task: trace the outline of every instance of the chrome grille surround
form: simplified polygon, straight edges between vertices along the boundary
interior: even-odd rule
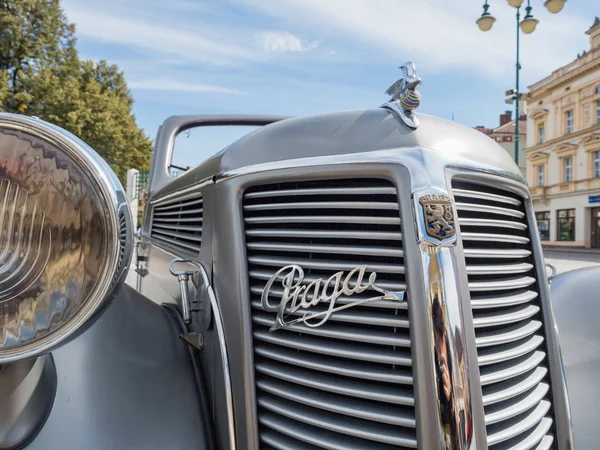
[[[315,329],[299,324],[270,333],[269,328],[274,322],[275,314],[262,310],[260,299],[266,281],[280,268],[290,264],[297,264],[305,270],[306,279],[327,278],[339,270],[348,271],[366,263],[369,272],[377,272],[377,284],[386,289],[405,291],[402,237],[397,194],[394,184],[384,179],[358,178],[276,183],[251,187],[245,191],[243,205],[252,310],[256,391],[261,448],[292,448],[389,449],[417,448],[408,312],[407,304],[380,301],[334,313],[327,323]],[[354,296],[340,301],[356,300]]]
[[[155,244],[179,255],[188,255],[195,256],[199,254],[202,238],[203,212],[203,198],[200,192],[196,191],[181,195],[162,199],[153,204],[150,235]]]
[[[503,189],[501,183],[463,181],[455,177],[452,184],[466,265],[475,333],[488,443],[489,449],[522,448],[550,449],[555,447],[555,436],[551,386],[540,299],[539,279],[534,269],[535,263],[531,245],[530,224],[525,206],[527,200],[513,191]]]
[[[236,409],[236,423],[247,423],[238,430],[238,443],[249,448],[313,448],[302,436],[318,439],[326,431],[305,427],[288,436],[264,431],[258,424],[256,396],[261,392],[255,388],[254,351],[252,343],[250,288],[248,281],[247,252],[244,230],[243,194],[251,187],[283,181],[365,177],[390,179],[398,188],[399,207],[402,224],[404,256],[415,262],[405,267],[405,277],[408,288],[408,309],[411,318],[410,327],[415,419],[419,448],[452,448],[439,421],[439,396],[432,387],[435,383],[434,342],[429,325],[430,315],[425,302],[410,300],[426,298],[430,285],[424,280],[423,267],[426,253],[420,239],[417,195],[432,189],[451,197],[451,179],[459,174],[461,179],[494,184],[515,192],[524,198],[529,223],[536,223],[525,181],[509,167],[501,168],[475,162],[452,153],[416,147],[374,151],[341,157],[333,155],[269,162],[225,172],[216,178],[216,187],[223,186],[217,201],[222,205],[234,202],[230,207],[220,208],[219,221],[233,216],[237,218],[228,231],[242,230],[225,248],[227,257],[221,264],[236,265],[242,260],[239,283],[243,289],[238,292],[236,286],[216,280],[219,291],[226,291],[226,298],[239,298],[243,316],[241,333],[233,333],[233,348],[239,343],[243,349],[242,353],[244,372],[233,373],[234,391],[246,402]],[[487,449],[487,440],[471,305],[461,240],[447,245],[457,249],[446,268],[449,280],[456,279],[457,296],[449,303],[461,306],[467,347],[461,350],[466,363],[462,366],[470,383],[469,395],[472,408],[472,422],[463,423],[462,433],[472,435],[470,449]],[[556,448],[572,450],[572,438],[565,381],[547,284],[541,283],[539,288],[551,383]],[[545,274],[539,238],[535,233],[531,237],[536,279],[544,280]],[[240,323],[240,314],[225,310],[226,324],[234,320],[234,330]],[[263,430],[261,439],[257,434]]]

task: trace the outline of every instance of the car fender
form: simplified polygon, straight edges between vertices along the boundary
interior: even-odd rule
[[[179,336],[181,332],[176,321],[166,309],[150,301],[125,284],[103,315],[89,330],[53,353],[57,374],[56,398],[47,422],[26,450],[62,449],[67,450],[145,449],[196,450],[209,449],[210,418],[203,412],[201,397],[207,395],[198,387],[188,347]]]
[[[600,400],[600,266],[567,272],[556,277],[551,284],[551,300],[557,324],[565,371],[572,418],[575,448],[580,449],[596,448],[600,439],[600,430],[597,413]]]

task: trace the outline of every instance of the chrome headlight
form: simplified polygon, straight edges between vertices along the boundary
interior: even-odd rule
[[[111,298],[124,278],[130,261],[132,242],[130,214],[122,187],[111,169],[91,148],[70,133],[35,118],[0,113],[0,364],[45,353],[89,325]]]

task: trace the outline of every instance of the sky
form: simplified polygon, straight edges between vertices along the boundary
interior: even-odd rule
[[[471,126],[497,127],[500,113],[513,107],[504,103],[504,91],[514,88],[516,23],[515,10],[504,0],[489,0],[491,13],[497,19],[491,31],[482,33],[474,22],[481,15],[483,0],[62,0],[62,6],[69,20],[75,24],[81,58],[117,64],[124,73],[135,102],[133,110],[139,124],[152,139],[164,118],[177,114],[278,114],[294,116],[375,107],[388,100],[384,91],[400,77],[399,64],[413,60],[422,79],[420,111],[450,119]],[[539,22],[536,32],[521,36],[521,90],[575,59],[578,53],[589,48],[589,39],[585,32],[600,13],[599,0],[568,0],[560,14],[550,14],[543,6],[543,0],[531,0],[532,12]],[[218,128],[197,130],[177,138],[174,162],[178,165],[196,165],[245,133],[247,129]]]

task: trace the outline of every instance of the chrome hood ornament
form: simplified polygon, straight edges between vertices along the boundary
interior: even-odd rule
[[[331,316],[335,312],[370,302],[381,300],[389,300],[404,301],[404,292],[390,292],[375,285],[377,273],[372,271],[365,282],[367,266],[359,266],[346,274],[342,271],[336,273],[324,281],[322,277],[304,284],[305,273],[299,265],[289,265],[280,269],[269,279],[262,293],[261,303],[264,310],[272,312],[277,312],[276,321],[269,331],[273,331],[302,322],[307,326],[314,328],[323,325]],[[347,297],[364,292],[368,290],[374,291],[380,294],[367,298],[363,298],[337,305],[337,301],[343,296]],[[284,289],[278,304],[271,304],[270,299],[272,287],[278,280]],[[320,304],[324,303],[328,305],[325,310],[311,311],[305,313],[297,312],[303,309],[308,310]],[[296,316],[296,318],[287,320],[289,316]]]
[[[391,95],[390,100],[381,107],[389,109],[393,112],[408,126],[416,129],[419,125],[419,121],[414,112],[415,109],[420,105],[421,95],[416,89],[421,85],[422,79],[416,75],[416,68],[413,62],[407,62],[399,67],[402,72],[402,77],[386,90],[386,94]]]

